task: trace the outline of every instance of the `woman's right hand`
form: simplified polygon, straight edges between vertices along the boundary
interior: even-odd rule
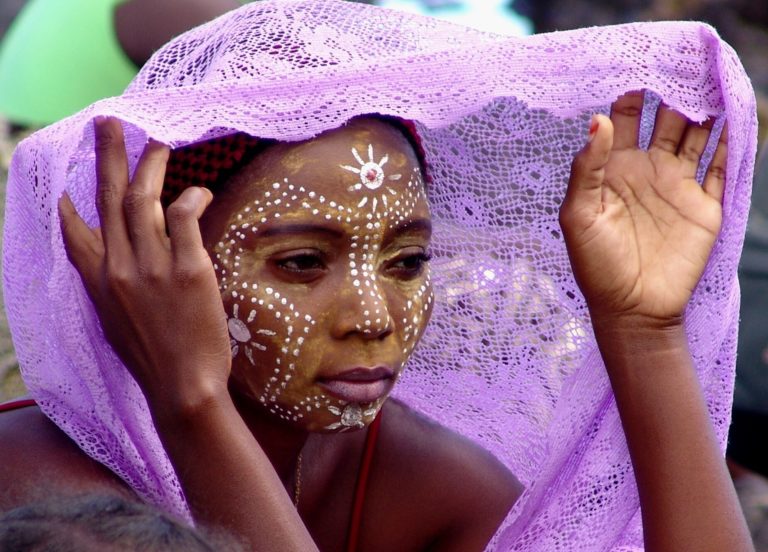
[[[188,189],[163,213],[160,198],[169,151],[168,146],[152,141],[147,142],[129,186],[128,164],[121,123],[112,117],[94,120],[97,185],[96,201],[101,227],[92,229],[87,226],[65,193],[59,201],[59,211],[65,247],[70,260],[77,270],[95,307],[107,339],[143,390],[150,406],[161,403],[165,412],[170,408],[188,409],[226,393],[231,363],[231,356],[226,319],[212,263],[202,243],[198,220],[212,199],[210,190],[193,187]]]
[[[227,528],[257,550],[306,551],[317,550],[272,464],[235,408],[226,388],[232,360],[225,314],[211,260],[203,246],[198,220],[213,197],[207,189],[189,187],[163,214],[160,199],[169,149],[151,140],[145,148],[129,186],[127,159],[121,125],[116,119],[96,120],[97,205],[101,226],[92,230],[85,224],[66,195],[60,200],[59,209],[66,250],[95,306],[108,340],[145,393],[161,441],[174,467],[187,500],[197,521]]]

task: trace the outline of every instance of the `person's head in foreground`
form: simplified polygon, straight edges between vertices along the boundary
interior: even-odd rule
[[[18,149],[9,183],[5,246],[5,295],[19,358],[30,390],[54,426],[33,409],[0,414],[0,439],[22,459],[33,451],[38,468],[14,461],[2,485],[37,478],[48,466],[60,470],[57,485],[117,492],[129,487],[138,497],[191,521],[226,527],[256,550],[483,550],[586,550],[713,546],[721,551],[745,549],[743,526],[720,455],[727,428],[737,312],[735,272],[744,226],[755,136],[749,84],[731,51],[699,24],[635,25],[519,39],[496,37],[442,23],[342,1],[257,2],[183,36],[158,52],[123,96],[106,101],[31,138]]]
[[[0,551],[7,552],[230,552],[244,550],[237,542],[223,534],[206,532],[202,529],[195,529],[150,506],[112,496],[85,495],[76,497],[54,498],[17,508],[0,515]]]

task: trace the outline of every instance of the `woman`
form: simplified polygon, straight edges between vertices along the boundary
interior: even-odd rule
[[[87,303],[61,331],[77,334],[37,364],[79,373],[40,397],[50,417],[143,497],[178,511],[181,488],[196,520],[228,526],[258,549],[371,549],[482,550],[520,492],[511,472],[472,443],[421,418],[410,406],[386,399],[434,308],[440,333],[421,342],[426,351],[402,377],[405,388],[425,395],[418,408],[456,429],[455,416],[475,415],[462,426],[466,435],[496,451],[527,488],[493,542],[502,549],[605,548],[638,544],[637,505],[613,407],[599,398],[607,387],[601,368],[571,276],[553,219],[563,162],[585,138],[567,133],[587,122],[568,120],[506,100],[489,83],[497,63],[516,50],[493,36],[452,32],[407,16],[392,23],[375,9],[331,3],[264,3],[213,23],[161,51],[128,93],[104,111],[127,120],[125,140],[115,119],[98,119],[83,146],[43,173],[64,174],[77,209],[64,198],[60,214],[68,253],[96,309],[105,335],[139,387],[105,347]],[[631,93],[591,121],[587,144],[576,157],[560,217],[576,282],[580,284],[622,417],[641,500],[647,548],[749,549],[749,544],[695,377],[685,335],[711,304],[722,305],[728,277],[713,284],[708,272],[683,325],[683,313],[718,235],[726,246],[737,240],[731,224],[719,231],[726,159],[731,182],[740,182],[749,166],[749,140],[711,146],[711,161],[701,163],[711,132],[662,105],[647,150],[638,145],[645,98]],[[151,140],[136,162],[147,135],[180,145],[232,135],[233,130],[282,141],[221,154],[228,141],[208,142],[208,160],[186,159],[186,170],[218,180],[219,165],[234,172],[212,196],[197,186],[184,190],[163,215],[160,200],[168,149]],[[49,320],[84,299],[69,266],[54,260]],[[63,480],[79,487],[119,487],[81,456]],[[709,324],[711,350],[694,340],[694,359],[727,359],[727,332]],[[414,136],[378,119],[350,117],[382,110],[426,123]],[[477,62],[473,75],[440,73],[441,51]],[[36,441],[40,455],[61,471],[61,454],[79,455],[61,435],[57,450],[46,450],[53,438]],[[686,92],[702,100],[691,116],[723,114],[719,96]],[[435,284],[447,306],[433,302],[428,269],[429,228],[434,226]],[[423,141],[432,206],[427,207],[419,157],[407,138]],[[77,395],[109,409],[84,420],[70,399]],[[534,92],[517,80],[519,97],[532,99],[564,76],[540,77]],[[33,290],[35,281],[7,269],[8,288]],[[16,158],[16,179],[44,162],[22,154]],[[733,80],[718,89],[727,101],[739,87],[738,71],[725,63]],[[400,75],[386,72],[413,48],[422,48]],[[722,246],[709,262],[721,275],[731,273]],[[728,108],[729,123],[749,127],[747,109]],[[92,196],[97,181],[99,230],[91,231],[78,214],[95,226]],[[16,465],[11,481],[34,480],[27,467]],[[525,53],[551,54],[550,36]],[[658,55],[653,29],[637,39]],[[12,429],[3,433],[21,451],[29,445]],[[594,84],[592,92],[604,102],[613,88]],[[693,40],[699,28],[683,27],[678,38]],[[551,368],[579,372],[565,383]],[[622,66],[622,88],[637,84]],[[576,398],[599,411],[585,417]],[[28,369],[33,389],[43,368]],[[707,392],[708,405],[716,406],[722,393]],[[479,390],[495,394],[479,408]],[[729,221],[735,213],[733,194],[726,202]],[[96,172],[87,148],[96,142]],[[515,425],[517,443],[501,432]],[[663,89],[678,106],[681,92]],[[26,209],[14,195],[10,211]],[[64,259],[60,242],[51,259]],[[474,49],[454,50],[464,39]]]

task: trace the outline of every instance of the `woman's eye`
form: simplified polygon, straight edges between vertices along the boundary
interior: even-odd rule
[[[279,260],[278,265],[288,270],[299,271],[325,268],[321,259],[316,255],[302,254]]]
[[[414,278],[420,276],[432,256],[422,250],[416,253],[402,255],[392,260],[387,268],[388,272],[393,273],[398,277],[408,279]]]
[[[322,257],[315,253],[299,253],[273,260],[275,266],[282,272],[304,280],[311,280],[319,276],[325,271],[326,267],[325,263]]]

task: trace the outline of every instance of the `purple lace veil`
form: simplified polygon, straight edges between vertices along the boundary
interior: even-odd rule
[[[410,405],[481,444],[505,462],[527,488],[488,548],[494,550],[632,550],[643,546],[638,501],[631,465],[614,401],[595,343],[583,299],[573,280],[556,217],[573,155],[585,141],[590,113],[605,110],[616,97],[629,90],[647,89],[644,140],[659,98],[697,122],[709,117],[728,118],[730,142],[723,231],[687,311],[686,322],[692,352],[717,435],[724,444],[730,415],[739,296],[736,273],[746,219],[756,143],[755,95],[737,57],[709,26],[693,23],[636,24],[517,38],[492,35],[429,19],[336,0],[285,0],[254,3],[180,36],[157,53],[121,97],[104,100],[24,140],[13,158],[8,188],[4,250],[6,306],[24,379],[45,413],[89,454],[125,479],[145,499],[181,516],[189,516],[177,479],[156,435],[140,390],[105,342],[94,311],[63,248],[55,206],[65,188],[89,223],[96,226],[92,117],[105,113],[122,119],[132,164],[149,136],[177,147],[237,131],[280,140],[306,139],[362,113],[382,113],[417,121],[431,173],[430,193],[435,226],[433,273],[437,303],[433,320],[395,394]]]

